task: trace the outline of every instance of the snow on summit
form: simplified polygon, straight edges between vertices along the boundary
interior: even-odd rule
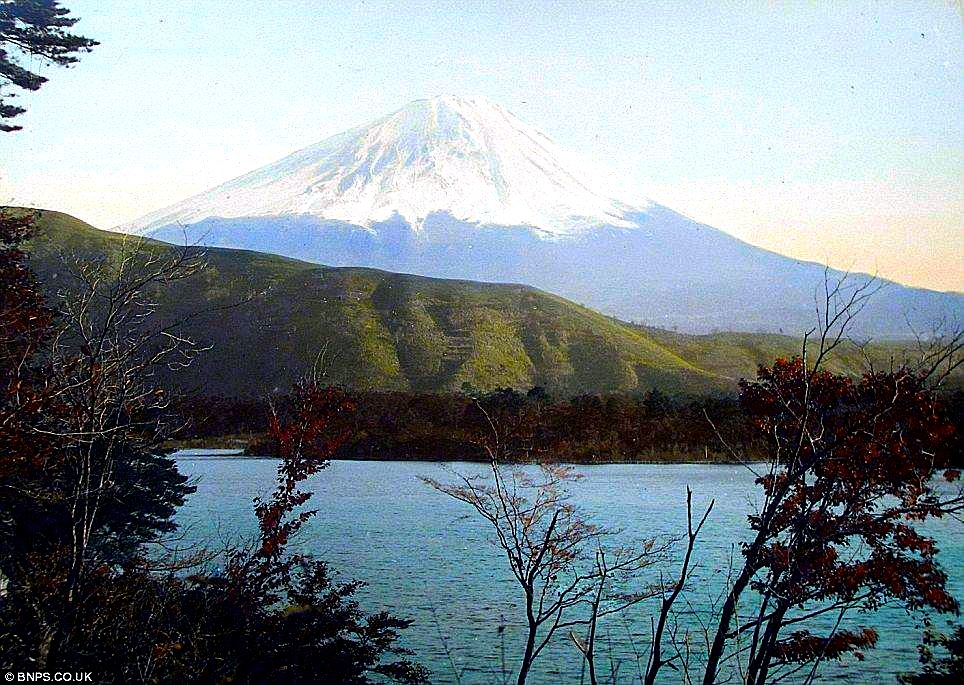
[[[371,124],[344,132],[170,207],[154,212],[122,229],[139,232],[170,224],[191,224],[209,218],[231,218],[305,214],[367,226],[400,214],[416,231],[427,216],[434,212],[448,212],[458,220],[498,225],[527,225],[547,237],[569,235],[598,225],[633,226],[623,216],[632,209],[603,192],[604,183],[583,176],[580,165],[548,139],[503,108],[483,98],[438,97],[415,102]]]

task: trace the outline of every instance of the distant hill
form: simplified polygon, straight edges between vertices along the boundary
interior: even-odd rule
[[[800,343],[790,336],[739,334],[687,335],[626,324],[532,287],[427,278],[363,268],[328,267],[262,253],[219,248],[203,248],[208,266],[200,273],[170,287],[159,296],[159,315],[172,321],[190,315],[181,331],[212,347],[179,380],[186,388],[230,396],[250,396],[284,388],[308,369],[323,349],[330,380],[356,388],[454,392],[466,382],[477,388],[544,386],[560,394],[658,389],[672,393],[732,392],[739,377],[753,375],[757,364],[797,351]],[[40,231],[28,247],[34,268],[52,289],[65,281],[65,255],[90,259],[112,258],[127,250],[164,252],[179,249],[165,243],[102,231],[61,212],[42,211],[38,222]],[[851,349],[836,358],[837,369],[859,369],[860,356]],[[897,352],[897,346],[873,347],[873,355],[881,359]]]

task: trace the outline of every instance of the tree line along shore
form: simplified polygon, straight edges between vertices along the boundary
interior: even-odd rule
[[[539,386],[526,391],[504,388],[486,393],[467,386],[460,394],[342,391],[357,409],[342,419],[347,437],[331,458],[350,460],[447,461],[489,461],[486,447],[498,438],[505,453],[515,460],[585,464],[628,463],[735,463],[766,459],[766,446],[741,409],[739,398],[729,395],[675,396],[657,391],[635,394],[587,394],[566,398],[555,397]],[[180,399],[177,409],[187,427],[166,446],[173,448],[223,448],[243,450],[246,456],[277,456],[277,447],[270,438],[271,416],[292,401],[288,394],[273,397],[245,398],[194,396]],[[946,396],[957,426],[964,415],[964,392],[955,389]]]

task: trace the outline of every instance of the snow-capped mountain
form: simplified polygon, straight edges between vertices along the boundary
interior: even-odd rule
[[[527,283],[625,319],[686,331],[739,330],[802,333],[814,324],[814,292],[824,282],[825,266],[788,258],[750,245],[648,200],[620,201],[578,161],[501,107],[486,100],[446,96],[414,102],[382,119],[333,137],[118,229],[171,241],[272,252],[335,266],[365,266],[437,277]],[[905,336],[941,320],[964,321],[964,296],[891,285],[864,310],[853,331],[862,335]]]
[[[623,217],[630,208],[608,196],[598,181],[584,176],[570,154],[501,107],[485,99],[443,96],[415,102],[374,123],[337,135],[199,195],[145,217],[125,229],[147,230],[169,224],[192,224],[211,217],[230,218],[288,215],[306,215],[369,227],[398,215],[417,230],[430,214],[444,210],[457,220],[483,224],[531,226],[549,236],[566,236],[597,225],[632,226]]]

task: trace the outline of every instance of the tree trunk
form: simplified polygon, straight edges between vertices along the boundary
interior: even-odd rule
[[[746,562],[741,573],[735,581],[726,599],[722,608],[715,637],[708,655],[704,674],[703,685],[714,685],[727,640],[727,634],[739,599],[749,582],[753,574]]]
[[[594,662],[594,645],[596,626],[596,620],[594,619],[591,624],[588,642],[587,645],[586,659],[588,663],[589,671],[590,685],[597,685]]]
[[[775,507],[774,502],[780,502],[784,493],[785,491],[774,496],[770,504],[761,515],[758,533],[754,540],[745,550],[743,567],[740,574],[734,582],[721,610],[716,633],[708,655],[704,674],[703,685],[714,685],[726,645],[727,637],[739,598],[748,585],[755,572],[755,563],[766,540]]]
[[[525,685],[528,674],[532,664],[538,627],[532,608],[533,602],[533,592],[531,588],[525,587],[526,601],[526,609],[528,625],[528,632],[525,650],[521,664],[517,681],[517,685]]]
[[[517,685],[525,685],[527,678],[533,659],[532,655],[535,647],[535,639],[536,635],[534,626],[530,625],[525,650],[521,664],[517,681]]]
[[[777,610],[768,622],[767,627],[756,658],[749,666],[746,677],[746,685],[765,685],[771,660],[773,655],[773,649],[780,631],[786,610],[781,608]]]

